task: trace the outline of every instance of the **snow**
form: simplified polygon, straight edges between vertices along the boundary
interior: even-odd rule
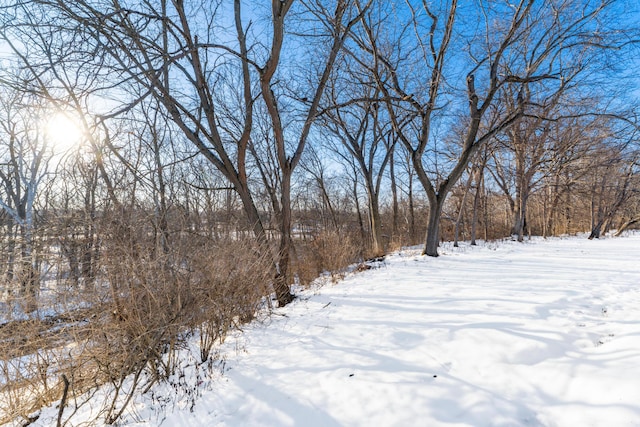
[[[588,241],[585,237],[482,244],[478,247],[445,245],[439,258],[422,257],[416,248],[388,256],[379,268],[351,275],[345,280],[301,293],[297,301],[228,339],[221,349],[224,375],[211,374],[204,383],[198,370],[198,397],[189,401],[181,394],[163,415],[157,411],[157,396],[172,390],[166,384],[137,399],[121,426],[323,426],[640,426],[640,233],[625,237]],[[47,425],[56,419],[57,408],[44,409],[36,425]],[[78,409],[77,420],[91,416],[91,404]]]

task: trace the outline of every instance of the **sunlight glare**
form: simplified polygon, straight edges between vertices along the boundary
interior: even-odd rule
[[[65,152],[75,147],[81,143],[82,135],[83,133],[80,125],[78,121],[73,119],[71,115],[61,112],[57,112],[50,117],[46,123],[46,134],[48,141],[52,146],[55,152]]]

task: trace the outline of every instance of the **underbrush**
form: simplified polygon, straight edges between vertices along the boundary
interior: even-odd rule
[[[91,407],[92,420],[85,420],[90,424],[116,424],[138,394],[150,392],[160,412],[180,396],[187,396],[182,401],[194,402],[204,378],[211,378],[220,363],[217,359],[217,348],[229,332],[252,320],[261,309],[270,308],[271,285],[274,275],[272,252],[249,239],[214,239],[193,233],[180,232],[172,236],[168,245],[159,245],[144,228],[114,226],[103,232],[99,258],[95,258],[92,277],[67,279],[59,277],[57,303],[63,307],[50,315],[35,312],[27,317],[0,325],[0,424],[28,425],[38,419],[41,408],[58,401],[57,425],[73,425],[72,418],[87,405],[101,404],[99,408]],[[349,265],[364,259],[361,242],[351,236],[334,232],[323,232],[308,240],[296,242],[294,268],[299,284],[308,284],[319,276],[330,277],[333,281],[343,277]],[[194,369],[199,372],[197,384],[189,384],[184,369]],[[166,397],[157,391],[166,390]]]
[[[329,277],[333,282],[343,278],[349,266],[367,258],[362,249],[362,243],[348,233],[340,233],[336,231],[324,231],[305,241],[297,242],[296,249],[296,261],[293,265],[299,284],[306,286],[319,277]]]
[[[170,251],[158,248],[143,235],[115,229],[104,243],[98,271],[90,285],[69,288],[65,298],[82,308],[70,309],[61,315],[12,321],[0,326],[0,424],[11,422],[17,425],[27,425],[37,419],[38,408],[60,400],[57,425],[64,425],[71,415],[89,401],[89,396],[99,388],[104,394],[96,422],[115,423],[135,395],[175,375],[180,368],[179,354],[196,336],[198,365],[211,364],[215,346],[221,342],[229,331],[250,320],[264,303],[271,272],[271,256],[248,240],[215,241],[195,235],[183,235],[173,240]]]

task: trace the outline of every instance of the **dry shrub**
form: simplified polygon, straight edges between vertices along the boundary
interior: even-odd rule
[[[108,423],[118,419],[135,393],[140,391],[138,384],[146,389],[155,382],[169,378],[174,373],[178,363],[178,351],[185,347],[187,339],[195,334],[200,336],[200,361],[205,362],[210,356],[212,347],[223,339],[229,330],[253,318],[266,292],[269,254],[264,254],[247,241],[213,241],[200,236],[184,234],[175,238],[169,253],[142,247],[140,237],[134,242],[125,237],[121,246],[116,243],[104,257],[103,265],[109,289],[107,301],[108,312],[101,314],[102,321],[98,323],[100,329],[91,334],[91,356],[98,378],[111,384],[113,392],[104,416]]]
[[[93,309],[75,309],[66,313],[44,317],[35,317],[25,320],[14,320],[0,326],[0,424],[14,420],[21,420],[22,425],[29,424],[35,417],[31,415],[41,407],[59,399],[63,390],[61,379],[64,374],[77,371],[76,364],[77,347],[73,342],[87,323],[87,319],[92,317]]]
[[[209,357],[210,351],[214,344],[223,339],[227,331],[253,319],[265,296],[270,294],[269,285],[273,275],[271,253],[267,250],[263,250],[250,240],[238,241],[227,240],[214,245],[204,246],[202,252],[193,258],[193,269],[198,272],[201,317],[197,322],[200,341],[201,362],[205,362]]]
[[[44,322],[27,320],[12,322],[2,325],[0,341],[0,424],[7,422],[20,417],[26,420],[29,414],[43,405],[49,404],[58,398],[55,357],[55,353],[50,349],[52,340],[46,340],[40,336],[46,332]],[[28,351],[32,357],[23,357]],[[5,334],[10,330],[10,335]]]
[[[402,248],[406,246],[400,241],[393,241],[389,243],[389,244],[386,251],[388,253],[392,253],[400,251]]]
[[[294,268],[301,284],[307,285],[323,273],[328,273],[335,280],[344,276],[347,267],[362,258],[362,254],[361,247],[353,237],[347,233],[341,233],[334,231],[323,231],[314,236],[312,240],[304,244],[297,245],[297,259]]]
[[[62,411],[68,406],[62,425],[82,402],[83,393],[101,386],[106,395],[99,416],[104,422],[113,423],[120,417],[132,398],[155,383],[170,378],[179,368],[180,351],[186,348],[191,337],[200,336],[199,358],[201,363],[210,360],[213,348],[224,339],[228,331],[253,318],[268,293],[269,279],[272,275],[271,254],[260,249],[250,241],[238,240],[217,241],[187,233],[177,233],[172,236],[171,244],[163,250],[145,227],[125,227],[115,224],[112,229],[104,230],[98,275],[91,290],[75,290],[74,302],[83,297],[82,308],[46,321],[15,322],[0,330],[0,406],[0,423],[21,418],[26,423],[37,408],[61,398],[65,388],[62,378],[68,379],[69,402],[61,402]]]
[[[115,423],[135,395],[148,389],[157,382],[179,377],[180,361],[191,337],[199,339],[198,363],[211,365],[216,345],[223,341],[228,332],[251,320],[268,299],[273,274],[272,251],[259,246],[252,240],[233,239],[217,240],[187,232],[176,232],[171,235],[170,244],[163,248],[144,224],[113,222],[102,227],[99,255],[90,286],[67,286],[68,294],[60,297],[73,302],[73,307],[54,317],[12,322],[0,330],[0,408],[0,423],[21,418],[26,424],[40,407],[68,395],[60,404],[60,424],[64,424],[88,399],[86,392],[101,387],[104,403],[95,422]],[[323,272],[330,272],[335,279],[360,256],[360,247],[351,236],[330,232],[321,232],[305,245],[299,245],[297,273],[303,283],[308,283]]]

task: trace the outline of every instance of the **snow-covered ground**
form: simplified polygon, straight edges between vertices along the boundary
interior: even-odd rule
[[[122,424],[133,426],[257,426],[603,426],[640,426],[640,233],[626,237],[590,241],[585,238],[535,240],[521,244],[513,242],[490,243],[481,247],[444,247],[440,258],[421,257],[416,249],[392,255],[378,268],[353,275],[336,284],[304,292],[294,304],[276,311],[270,318],[247,326],[244,332],[228,339],[222,350],[225,375],[198,379],[201,395],[196,401],[180,398],[167,406],[166,418],[157,412],[159,397],[171,389],[165,385],[137,400]],[[57,408],[44,410],[37,424],[47,425],[55,420]],[[86,406],[78,410],[79,420],[91,410]]]

